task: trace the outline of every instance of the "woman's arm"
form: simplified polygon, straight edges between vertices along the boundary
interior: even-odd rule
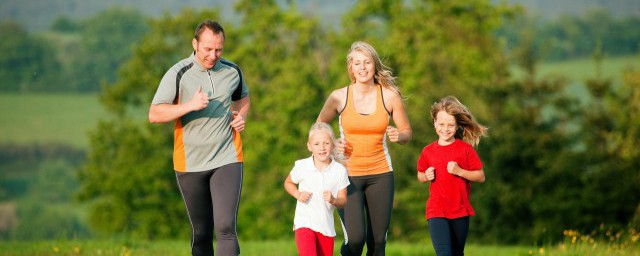
[[[317,118],[316,122],[321,122],[330,123],[345,104],[346,94],[346,87],[340,89],[334,90],[329,96],[326,101]]]
[[[387,131],[388,136],[391,142],[396,142],[399,144],[404,144],[408,143],[411,139],[412,135],[412,131],[409,120],[406,113],[401,97],[398,93],[393,92],[389,90],[386,90],[388,98],[387,102],[389,103],[390,109],[394,123],[396,127],[390,127]]]

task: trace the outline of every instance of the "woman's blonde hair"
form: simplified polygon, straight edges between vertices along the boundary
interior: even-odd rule
[[[437,115],[440,111],[444,111],[455,118],[458,129],[455,134],[455,138],[463,140],[471,145],[476,146],[479,144],[480,137],[487,136],[487,132],[488,128],[482,125],[476,121],[472,114],[465,105],[463,105],[455,96],[448,96],[431,105],[431,116],[434,123],[436,122]]]
[[[374,48],[370,44],[361,41],[357,41],[352,44],[347,56],[347,62],[348,72],[352,85],[356,81],[355,77],[352,71],[351,65],[353,61],[353,53],[358,52],[363,54],[373,60],[375,69],[374,79],[374,83],[379,84],[385,88],[392,90],[400,95],[400,91],[395,82],[395,78],[392,73],[391,69],[383,64],[379,56]]]
[[[331,156],[337,161],[341,163],[343,158],[342,155],[338,154],[336,147],[337,147],[337,140],[334,134],[333,129],[331,126],[326,123],[322,122],[317,122],[313,124],[309,130],[309,135],[308,133],[309,140],[313,134],[317,132],[325,132],[330,136],[333,148],[331,152]]]

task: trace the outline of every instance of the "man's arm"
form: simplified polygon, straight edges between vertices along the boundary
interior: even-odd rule
[[[190,112],[200,110],[206,108],[209,102],[208,97],[206,93],[202,93],[202,89],[200,86],[198,90],[194,95],[191,100],[183,104],[151,104],[148,117],[151,123],[160,123],[169,122],[175,120],[180,117]]]
[[[232,103],[232,112],[234,116],[232,121],[230,125],[235,129],[240,132],[240,131],[244,130],[245,122],[250,106],[250,96],[247,95],[247,96],[236,101]]]

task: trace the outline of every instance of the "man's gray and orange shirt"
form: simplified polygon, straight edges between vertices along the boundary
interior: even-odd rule
[[[179,104],[190,100],[200,86],[203,92],[209,95],[209,103],[207,107],[201,110],[188,113],[176,120],[174,128],[174,170],[182,172],[196,172],[209,170],[233,163],[243,162],[242,145],[240,134],[229,125],[232,120],[231,102],[239,100],[250,95],[239,67],[226,59],[220,59],[212,69],[206,69],[197,62],[193,54],[179,62],[166,72],[153,99],[152,104]]]

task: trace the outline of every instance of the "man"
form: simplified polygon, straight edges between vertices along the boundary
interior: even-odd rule
[[[224,48],[225,36],[222,26],[216,22],[207,20],[197,26],[192,44],[194,51],[192,55],[180,61],[167,71],[161,81],[150,107],[149,118],[150,123],[161,123],[175,121],[174,132],[174,148],[173,161],[178,185],[185,204],[192,230],[192,255],[213,255],[213,232],[217,240],[217,255],[239,255],[240,251],[236,231],[237,215],[243,175],[243,158],[240,134],[244,127],[250,104],[249,92],[239,66],[221,57]]]

